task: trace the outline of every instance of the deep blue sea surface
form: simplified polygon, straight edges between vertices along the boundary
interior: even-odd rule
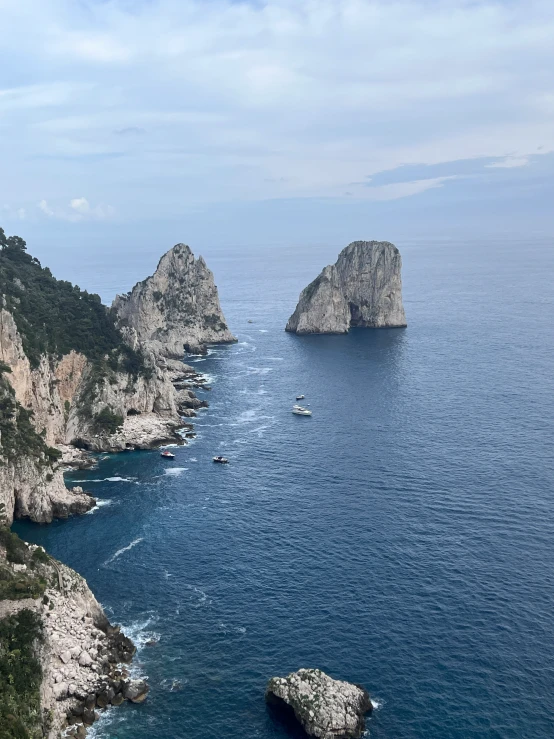
[[[103,505],[89,515],[44,527],[20,522],[16,529],[83,574],[112,619],[123,624],[140,645],[135,670],[148,676],[152,689],[146,704],[113,709],[95,726],[95,736],[109,739],[284,739],[301,735],[269,716],[263,698],[267,678],[314,665],[339,678],[364,684],[379,706],[367,724],[371,739],[545,738],[554,736],[554,503],[553,425],[554,421],[554,251],[552,243],[451,244],[401,244],[408,329],[351,332],[348,336],[295,337],[282,331],[302,287],[336,256],[341,245],[309,249],[203,250],[217,280],[224,311],[240,342],[191,361],[211,378],[210,407],[197,418],[198,438],[167,463],[155,452],[137,452],[102,458],[97,469],[69,477],[97,495]],[[64,275],[109,297],[152,271],[158,255],[153,252],[133,259],[89,260]],[[314,417],[294,417],[290,409],[297,393],[304,392]],[[228,468],[210,462],[216,452],[231,458]],[[153,633],[160,638],[156,647],[143,645]]]

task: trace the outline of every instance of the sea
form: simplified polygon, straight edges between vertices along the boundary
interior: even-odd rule
[[[238,342],[186,360],[208,377],[211,389],[198,393],[210,403],[195,419],[196,440],[174,450],[175,460],[163,461],[158,451],[99,455],[96,469],[68,474],[67,485],[80,485],[98,497],[98,507],[87,515],[43,526],[21,521],[13,527],[25,540],[39,543],[84,576],[112,621],[120,624],[139,646],[132,672],[147,677],[152,689],[143,706],[126,705],[105,712],[90,736],[103,739],[301,739],[302,731],[268,710],[263,696],[268,679],[304,667],[318,667],[334,677],[366,686],[375,704],[365,736],[374,739],[528,739],[554,737],[554,343],[554,251],[552,241],[401,242],[407,329],[355,330],[343,336],[294,336],[283,331],[301,290],[344,246],[204,248],[203,253],[217,280],[223,309]],[[96,261],[94,256],[64,262],[67,277],[107,299],[152,272],[161,253],[152,247],[130,259],[123,253]],[[299,392],[314,415],[300,418],[290,412]],[[228,467],[212,463],[216,453],[230,458]]]

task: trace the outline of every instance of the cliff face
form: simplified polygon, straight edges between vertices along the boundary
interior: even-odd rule
[[[4,502],[7,518],[27,517],[40,522],[88,510],[95,501],[80,490],[66,490],[57,457],[49,458],[45,448],[69,445],[92,451],[116,451],[151,448],[167,441],[182,441],[175,431],[183,425],[183,417],[194,416],[197,408],[207,403],[199,401],[190,388],[195,376],[192,368],[168,358],[174,355],[181,359],[185,349],[203,351],[207,342],[234,341],[222,314],[213,276],[202,259],[195,260],[189,248],[179,244],[162,257],[155,275],[138,284],[128,296],[117,298],[111,313],[95,298],[66,283],[57,282],[18,242],[18,249],[0,249],[0,286],[5,293],[0,302],[0,396],[11,395],[5,402],[23,410],[12,417],[0,407],[0,502]],[[3,450],[12,419],[25,419],[35,447],[29,449],[20,435],[8,458]],[[86,338],[88,325],[96,325],[98,333]],[[66,322],[63,308],[70,301],[71,318]],[[13,392],[5,394],[10,385]]]
[[[302,291],[297,306],[286,327],[287,331],[300,334],[319,333],[346,333],[352,327],[382,328],[387,327],[403,327],[407,325],[402,301],[401,256],[397,248],[389,242],[372,242],[357,241],[343,249],[334,265],[326,267],[315,280]]]
[[[181,359],[186,351],[193,353],[205,353],[205,345],[211,343],[228,343],[236,340],[229,330],[220,306],[217,289],[214,283],[212,272],[208,269],[202,257],[195,259],[189,247],[183,244],[177,244],[161,258],[154,275],[137,284],[129,294],[116,297],[112,307],[117,315],[118,327],[132,329],[141,345],[146,345],[159,355]]]
[[[9,655],[0,641],[0,662],[8,661],[15,675],[29,674],[24,685],[2,683],[8,671],[0,672],[0,724],[6,731],[10,724],[19,725],[19,732],[8,735],[56,739],[62,735],[84,735],[84,727],[92,724],[96,717],[95,710],[111,705],[120,705],[126,698],[138,703],[146,697],[147,687],[143,682],[130,680],[124,663],[131,662],[136,647],[117,628],[112,627],[84,579],[75,572],[47,555],[41,547],[26,544],[0,525],[0,629],[11,637],[8,649],[16,650]]]

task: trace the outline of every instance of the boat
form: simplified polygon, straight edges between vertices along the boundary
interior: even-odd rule
[[[295,404],[292,409],[293,414],[305,416],[312,416],[312,411],[304,407]]]
[[[213,462],[215,463],[224,464],[228,464],[228,459],[222,456],[214,456],[213,458]]]
[[[175,457],[175,455],[169,451],[165,450],[167,451],[162,451],[160,455],[162,458],[169,459],[174,459]]]
[[[299,395],[297,395],[296,398],[297,402],[299,400],[303,400],[305,397],[305,395],[301,394]]]

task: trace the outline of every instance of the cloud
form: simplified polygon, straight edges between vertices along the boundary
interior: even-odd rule
[[[107,206],[68,205],[76,192],[88,192],[87,203],[114,203],[120,219],[165,218],[181,215],[184,207],[281,199],[344,198],[380,201],[414,197],[422,192],[463,185],[469,160],[484,176],[525,176],[525,165],[554,149],[553,105],[554,19],[551,0],[530,0],[526,4],[485,0],[317,0],[267,0],[263,3],[191,0],[113,0],[109,2],[57,0],[2,0],[4,89],[0,89],[0,158],[11,177],[0,182],[0,200],[19,201],[29,210],[47,194],[51,218],[102,220],[114,215]],[[395,170],[397,177],[378,179]],[[445,167],[425,173],[422,168]]]
[[[45,215],[51,218],[72,222],[76,222],[84,220],[104,220],[110,218],[115,215],[115,209],[111,206],[99,205],[92,207],[87,199],[83,197],[73,198],[69,201],[68,207],[59,206],[57,207],[51,207],[45,199],[41,200],[38,204],[38,209]]]
[[[516,168],[526,166],[529,164],[529,157],[513,157],[509,156],[501,160],[485,165],[486,167],[491,168],[507,168],[505,169]]]
[[[13,219],[23,221],[26,219],[27,215],[25,208],[21,207],[15,208],[11,207],[9,204],[4,204],[1,209],[1,213],[4,218],[9,219]]]

